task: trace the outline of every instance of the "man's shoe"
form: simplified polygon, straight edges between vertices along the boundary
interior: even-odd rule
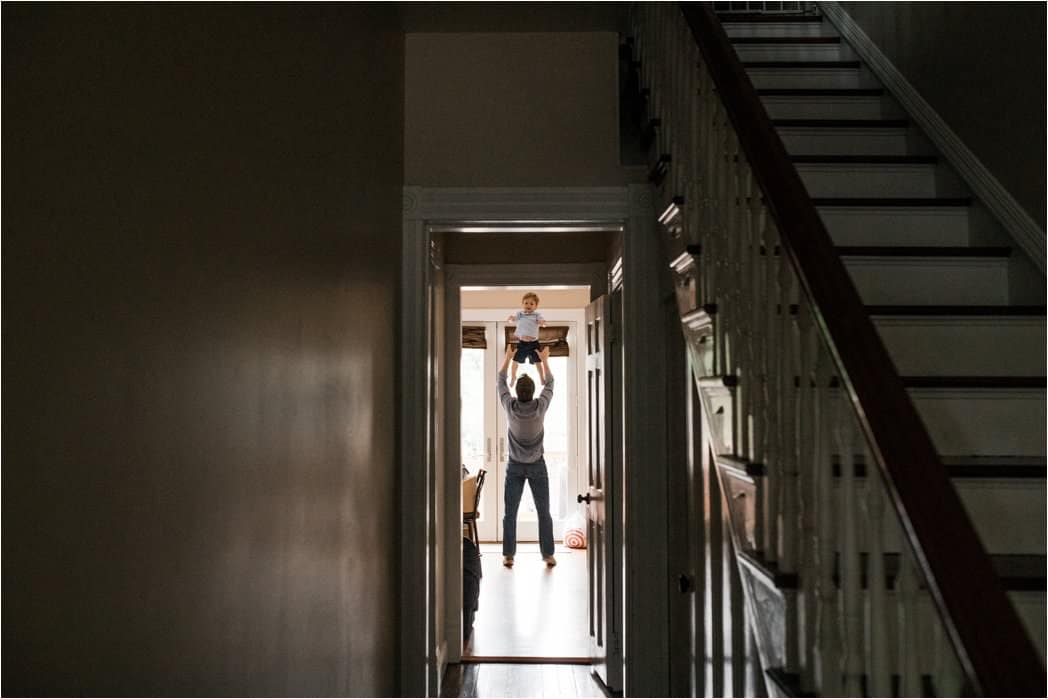
[[[512,568],[514,563],[514,556],[505,556],[503,560],[503,565],[508,568]]]
[[[553,567],[557,564],[556,560],[553,555],[542,557],[548,567]]]

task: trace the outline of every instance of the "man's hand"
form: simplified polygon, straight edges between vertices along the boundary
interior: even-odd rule
[[[545,346],[547,347],[543,347],[539,353],[542,364],[548,364],[548,361],[550,353],[550,346]]]

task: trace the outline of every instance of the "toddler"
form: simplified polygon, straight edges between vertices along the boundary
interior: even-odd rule
[[[546,326],[546,321],[536,310],[539,304],[539,298],[534,292],[527,292],[522,298],[522,310],[508,317],[507,322],[516,324],[515,338],[519,341],[513,359],[510,386],[515,385],[518,365],[528,361],[535,365],[538,371],[540,382],[544,384],[545,368],[539,355],[539,328]]]

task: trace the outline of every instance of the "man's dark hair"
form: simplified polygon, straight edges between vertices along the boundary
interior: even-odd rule
[[[516,384],[516,392],[518,400],[522,402],[527,402],[533,399],[535,387],[534,381],[528,376],[524,375],[519,378]]]

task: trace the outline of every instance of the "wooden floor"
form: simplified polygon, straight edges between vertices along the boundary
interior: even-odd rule
[[[597,683],[591,676],[589,666],[573,665],[498,664],[465,664],[448,666],[441,691],[441,697],[605,697]]]
[[[481,544],[482,577],[478,611],[476,615],[472,637],[464,650],[465,661],[474,656],[494,658],[536,657],[549,658],[549,663],[556,663],[558,658],[586,659],[589,655],[588,614],[588,582],[585,550],[576,550],[558,546],[555,554],[558,562],[556,567],[547,569],[535,544],[518,545],[514,568],[508,569],[502,565],[501,546],[496,544]]]

